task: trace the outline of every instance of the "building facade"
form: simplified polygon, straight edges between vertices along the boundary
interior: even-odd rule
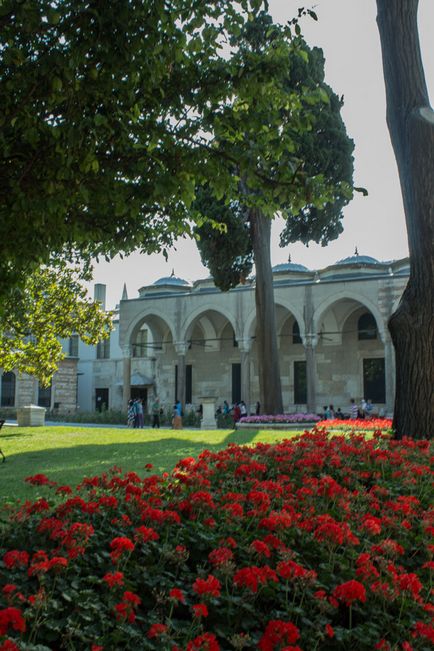
[[[114,328],[109,339],[95,346],[87,346],[74,337],[64,345],[68,356],[53,379],[49,406],[64,410],[92,411],[104,407],[124,411],[130,397],[141,397],[148,406],[155,393],[168,408],[178,398],[185,404],[199,405],[203,396],[213,396],[217,404],[244,400],[253,412],[259,397],[258,373],[255,334],[256,320],[254,278],[225,293],[217,289],[210,278],[199,280],[191,284],[173,275],[139,289],[137,297],[129,299],[125,290],[115,315]],[[409,276],[409,260],[379,262],[371,257],[354,255],[322,270],[312,271],[303,266],[290,263],[274,266],[273,273],[280,369],[285,411],[322,411],[324,405],[332,404],[347,412],[350,399],[371,399],[379,413],[391,413],[393,409],[395,368],[393,347],[387,327],[389,317],[397,307]],[[33,390],[27,389],[26,400],[32,395],[35,403],[35,381],[31,378],[15,378],[15,406],[19,406],[25,393],[19,386],[33,382]],[[0,399],[3,406],[3,383],[11,403],[10,374],[3,374]],[[104,286],[98,284],[96,296],[104,304]]]

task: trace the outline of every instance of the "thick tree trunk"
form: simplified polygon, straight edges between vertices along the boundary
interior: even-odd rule
[[[256,287],[255,291],[256,311],[256,337],[258,361],[261,411],[266,414],[278,414],[283,413],[283,409],[279,358],[278,354],[273,282],[270,252],[271,228],[271,219],[264,216],[259,209],[251,209],[249,215],[256,273]]]
[[[394,418],[393,423],[397,437],[432,438],[434,431],[434,113],[430,107],[419,46],[417,19],[418,0],[377,0],[377,20],[381,41],[387,103],[387,120],[398,167],[407,226],[410,256],[410,278],[398,308],[389,321],[389,327],[396,352],[396,388]]]

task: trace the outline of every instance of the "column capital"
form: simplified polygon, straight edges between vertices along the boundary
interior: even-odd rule
[[[252,340],[251,336],[246,338],[241,338],[237,339],[238,346],[241,353],[249,353],[251,350],[252,344]]]
[[[174,342],[174,344],[175,350],[178,355],[186,355],[189,347],[189,343],[185,341],[176,341],[178,342]]]
[[[378,329],[378,333],[380,341],[384,345],[393,343],[392,342],[391,336],[387,328],[385,329]]]
[[[304,347],[306,348],[311,347],[309,348],[314,348],[317,346],[318,342],[318,337],[316,333],[306,333],[303,335],[301,335]]]

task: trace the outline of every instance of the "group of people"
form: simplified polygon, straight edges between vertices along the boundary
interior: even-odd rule
[[[374,405],[370,399],[366,400],[363,398],[359,406],[353,397],[352,399],[351,397],[348,416],[352,419],[368,419],[372,417]],[[347,416],[342,412],[340,406],[335,412],[334,406],[331,404],[324,406],[322,416],[324,420],[343,419]]]
[[[143,402],[139,397],[135,399],[130,399],[128,403],[127,418],[127,423],[129,427],[134,428],[144,428],[144,413]]]
[[[232,416],[234,423],[238,422],[241,418],[248,415],[247,405],[244,400],[238,402],[234,402],[232,406],[230,406],[227,400],[224,400],[223,405],[219,405],[216,411],[216,418],[220,415],[228,415]],[[260,404],[259,402],[256,403],[255,412],[258,416],[260,412]]]
[[[340,407],[338,407],[336,411],[333,406],[331,403],[328,407],[326,404],[323,408],[322,418],[325,420],[344,419],[344,413],[342,412]]]
[[[364,418],[368,419],[372,417],[374,407],[370,399],[366,400],[363,398],[361,401],[360,406],[357,405],[354,399],[351,399],[351,418],[354,419],[359,418],[364,419]]]

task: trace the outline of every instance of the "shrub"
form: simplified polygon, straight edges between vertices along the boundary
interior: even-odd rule
[[[101,411],[87,412],[80,412],[80,411],[64,413],[57,410],[46,411],[46,421],[81,423],[110,424],[127,424],[127,416],[122,410],[102,409]]]
[[[156,649],[180,651],[238,649],[267,651],[288,650],[364,650],[428,651],[434,639],[430,598],[434,546],[429,542],[434,530],[432,503],[432,445],[427,441],[392,441],[377,433],[370,441],[359,435],[330,437],[319,428],[295,440],[249,447],[232,445],[217,453],[206,450],[197,458],[182,459],[170,475],[140,477],[134,473],[121,474],[118,468],[100,476],[85,478],[76,489],[57,485],[42,474],[27,479],[38,487],[48,485],[62,500],[53,505],[41,497],[11,512],[0,543],[0,639],[18,642],[4,642],[2,649]]]

